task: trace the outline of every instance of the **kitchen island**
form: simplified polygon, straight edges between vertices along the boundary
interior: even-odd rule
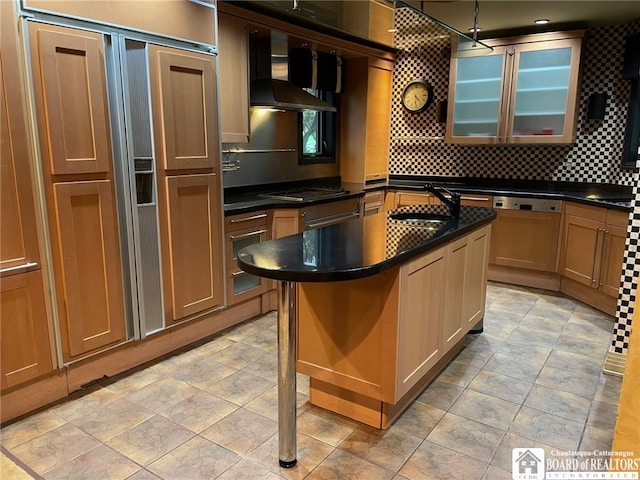
[[[492,209],[462,207],[457,218],[449,217],[445,205],[423,205],[400,209],[405,218],[396,218],[395,212],[383,213],[246,247],[238,253],[238,265],[250,274],[278,280],[278,357],[280,464],[285,467],[295,466],[295,370],[310,376],[310,403],[379,428],[387,428],[437,374],[463,347],[466,333],[481,320],[484,312],[490,225],[496,214]]]

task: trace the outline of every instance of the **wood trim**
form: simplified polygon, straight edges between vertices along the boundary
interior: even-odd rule
[[[555,272],[544,272],[533,270],[489,264],[488,269],[488,279],[492,281],[532,287],[556,291],[560,290],[561,275]]]
[[[16,419],[37,409],[65,397],[69,394],[67,387],[66,375],[64,371],[57,370],[43,378],[28,384],[22,385],[18,388],[2,392],[0,399],[2,406],[0,410],[0,421],[4,423]]]
[[[609,315],[616,316],[617,296],[615,298],[605,294],[595,288],[584,285],[566,277],[562,277],[561,282],[560,291],[563,293],[597,309]]]

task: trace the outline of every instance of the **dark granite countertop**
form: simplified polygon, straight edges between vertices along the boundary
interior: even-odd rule
[[[247,213],[258,210],[276,208],[300,208],[313,203],[320,203],[361,196],[367,191],[378,190],[383,188],[404,189],[414,190],[423,188],[426,183],[432,183],[461,193],[501,195],[565,200],[624,211],[631,211],[633,196],[631,187],[607,184],[572,182],[555,182],[531,180],[491,179],[479,178],[402,175],[391,175],[387,184],[378,185],[374,188],[366,188],[363,183],[341,182],[339,177],[246,187],[224,188],[224,210],[225,216]],[[342,196],[311,200],[304,202],[262,198],[261,194],[293,188],[306,186],[340,188],[350,192]]]
[[[254,275],[279,280],[301,282],[317,282],[350,280],[367,277],[404,263],[492,221],[497,214],[492,209],[462,206],[459,219],[441,223],[404,221],[391,219],[390,213],[381,213],[346,222],[248,246],[239,251],[237,258],[239,267]],[[447,208],[442,205],[409,206],[399,210],[441,214],[448,214]]]
[[[398,175],[389,177],[388,187],[398,189],[421,189],[427,182],[462,193],[484,194],[544,198],[566,200],[625,211],[631,211],[633,195],[631,187],[607,184],[572,182],[558,182],[531,180],[492,179],[462,177],[414,176],[406,176]]]

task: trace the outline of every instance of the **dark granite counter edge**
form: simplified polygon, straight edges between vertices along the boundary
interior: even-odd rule
[[[376,275],[389,269],[400,265],[429,252],[478,228],[491,222],[496,216],[496,212],[486,209],[488,213],[486,217],[452,230],[448,230],[441,235],[435,237],[419,245],[373,265],[345,270],[321,271],[307,270],[289,271],[277,269],[264,269],[243,261],[242,250],[237,257],[238,265],[242,270],[257,276],[281,281],[302,282],[328,282],[354,280]],[[292,249],[302,241],[302,233],[261,243],[262,248],[269,248],[269,243],[278,242],[281,249]]]
[[[569,182],[517,181],[501,179],[473,179],[450,177],[439,177],[391,176],[387,184],[366,188],[363,184],[349,183],[340,183],[339,179],[331,178],[332,184],[341,185],[351,193],[341,196],[303,202],[298,202],[260,198],[259,193],[263,191],[275,191],[273,186],[248,187],[242,190],[236,189],[225,189],[224,215],[228,216],[248,213],[260,210],[275,209],[303,208],[309,205],[363,196],[367,192],[385,189],[396,189],[419,190],[428,182],[462,193],[493,195],[518,196],[532,198],[545,198],[572,201],[594,206],[630,212],[632,208],[632,188],[618,185],[574,183]],[[629,198],[628,202],[617,200],[620,198]],[[588,198],[596,194],[600,198]]]

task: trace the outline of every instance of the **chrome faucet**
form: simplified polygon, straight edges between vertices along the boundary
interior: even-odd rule
[[[452,217],[458,218],[460,213],[460,206],[461,196],[459,193],[453,192],[443,187],[437,187],[430,183],[427,183],[424,187],[426,191],[434,194],[449,210]],[[447,198],[443,193],[449,194],[450,198]]]

